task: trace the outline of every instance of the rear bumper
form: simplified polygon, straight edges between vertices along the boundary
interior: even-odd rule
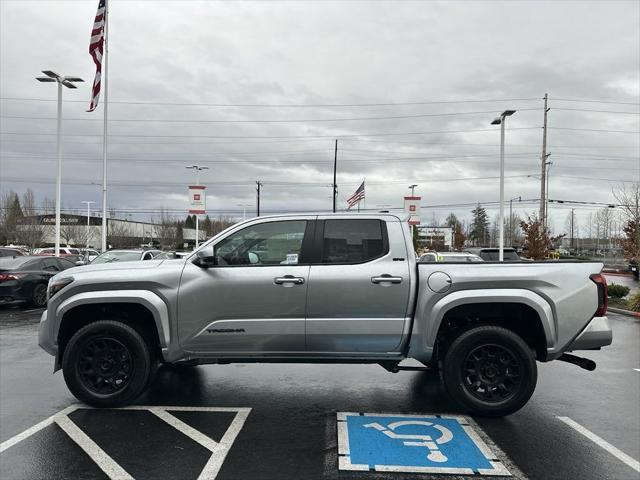
[[[594,317],[585,328],[569,346],[566,351],[595,349],[612,344],[612,330],[608,319],[605,315],[601,317]]]

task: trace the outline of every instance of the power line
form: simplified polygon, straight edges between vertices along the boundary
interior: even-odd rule
[[[354,121],[364,121],[383,120],[437,117],[455,116],[485,114],[494,114],[495,110],[488,111],[456,112],[445,113],[402,115],[392,116],[364,117],[340,118],[308,119],[269,119],[217,120],[207,119],[203,120],[185,119],[114,119],[110,118],[107,122],[133,122],[156,123],[212,123],[219,124],[226,123],[230,124],[249,123],[302,123],[325,122]],[[26,116],[0,115],[0,118],[40,120],[56,120],[58,117],[42,117]],[[99,118],[65,118],[64,121],[83,121],[81,122],[93,121],[102,122],[103,120]],[[538,109],[521,109],[517,111],[529,111]]]
[[[572,102],[581,103],[591,103],[610,104],[633,105],[640,105],[640,102],[634,102],[612,101],[603,100],[589,99],[574,99],[560,98],[552,97],[551,99],[554,101]]]
[[[640,131],[613,130],[599,129],[578,128],[562,127],[548,127],[548,129],[557,130],[580,131],[600,132],[613,133],[640,134]]]
[[[311,142],[323,142],[327,140],[323,139],[309,139],[307,140],[276,140],[268,141],[238,142],[234,141],[226,142],[222,141],[216,142],[139,142],[133,141],[119,142],[109,141],[109,145],[174,145],[178,146],[189,145],[193,146],[198,145],[235,145],[258,144],[296,143]],[[499,147],[499,144],[477,143],[426,142],[398,141],[391,141],[385,140],[384,144],[416,145],[423,146],[467,146],[490,147]],[[640,149],[640,145],[572,145],[552,144],[549,148],[565,148],[582,149],[605,148],[623,148]],[[4,139],[3,142],[10,143],[42,144],[55,143],[55,140],[30,140]],[[95,142],[66,140],[64,144],[95,145],[102,145],[102,141]],[[355,139],[343,139],[346,142],[382,143],[378,140]],[[509,143],[509,148],[518,147],[538,147],[538,144],[513,144]]]
[[[129,100],[110,100],[108,104],[145,105],[173,106],[224,107],[255,108],[322,108],[351,107],[375,107],[423,105],[452,104],[477,103],[491,103],[521,101],[537,101],[541,98],[506,98],[508,99],[468,100],[419,101],[413,102],[393,102],[379,103],[325,104],[253,104],[209,103],[167,102],[137,101]],[[52,99],[38,98],[14,97],[0,97],[0,100],[25,101],[33,101],[52,102],[57,100]],[[88,103],[83,100],[64,99],[63,102],[74,103]]]
[[[584,109],[567,108],[563,108],[553,107],[552,110],[555,111],[566,111],[589,112],[606,113],[617,114],[625,114],[640,115],[640,112],[617,111],[607,110]]]
[[[342,134],[320,135],[284,136],[249,136],[243,135],[237,136],[191,135],[165,135],[131,134],[118,134],[110,133],[110,137],[156,138],[199,138],[248,139],[302,139],[325,138],[337,138],[372,137],[414,135],[461,133],[467,133],[495,131],[495,129],[476,129],[474,130],[452,130],[438,131],[408,132],[388,133],[390,132],[374,133]],[[0,134],[17,135],[33,135],[48,136],[57,135],[54,133],[39,133],[17,132],[0,132]],[[101,137],[103,134],[64,134],[61,136],[70,137]],[[511,127],[506,130],[527,130],[538,129],[542,127]]]

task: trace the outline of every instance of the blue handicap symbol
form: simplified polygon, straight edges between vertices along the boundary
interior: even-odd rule
[[[494,466],[481,450],[476,442],[482,440],[472,438],[465,428],[470,429],[470,425],[463,425],[457,417],[442,418],[435,416],[384,416],[347,414],[346,418],[350,461],[352,465],[366,465],[372,468],[379,466],[429,468],[435,471],[439,470],[462,469],[466,471],[492,470]]]

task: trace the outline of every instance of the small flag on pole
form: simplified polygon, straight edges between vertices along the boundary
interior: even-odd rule
[[[361,201],[364,200],[365,196],[365,182],[363,181],[362,183],[354,193],[352,196],[347,199],[348,207],[348,209],[350,209]]]
[[[89,52],[96,66],[96,73],[93,85],[91,102],[88,112],[94,111],[98,105],[101,87],[101,82],[102,62],[104,51],[105,22],[106,18],[106,0],[99,0],[99,3],[91,34]]]

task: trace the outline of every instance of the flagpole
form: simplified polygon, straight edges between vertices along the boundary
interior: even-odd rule
[[[103,197],[102,201],[103,205],[102,220],[102,252],[108,250],[107,241],[107,167],[108,123],[108,43],[109,37],[108,33],[109,11],[108,5],[109,1],[105,0],[105,9],[104,50],[104,56],[103,60],[104,76],[100,81],[104,86],[104,94],[103,149]]]

